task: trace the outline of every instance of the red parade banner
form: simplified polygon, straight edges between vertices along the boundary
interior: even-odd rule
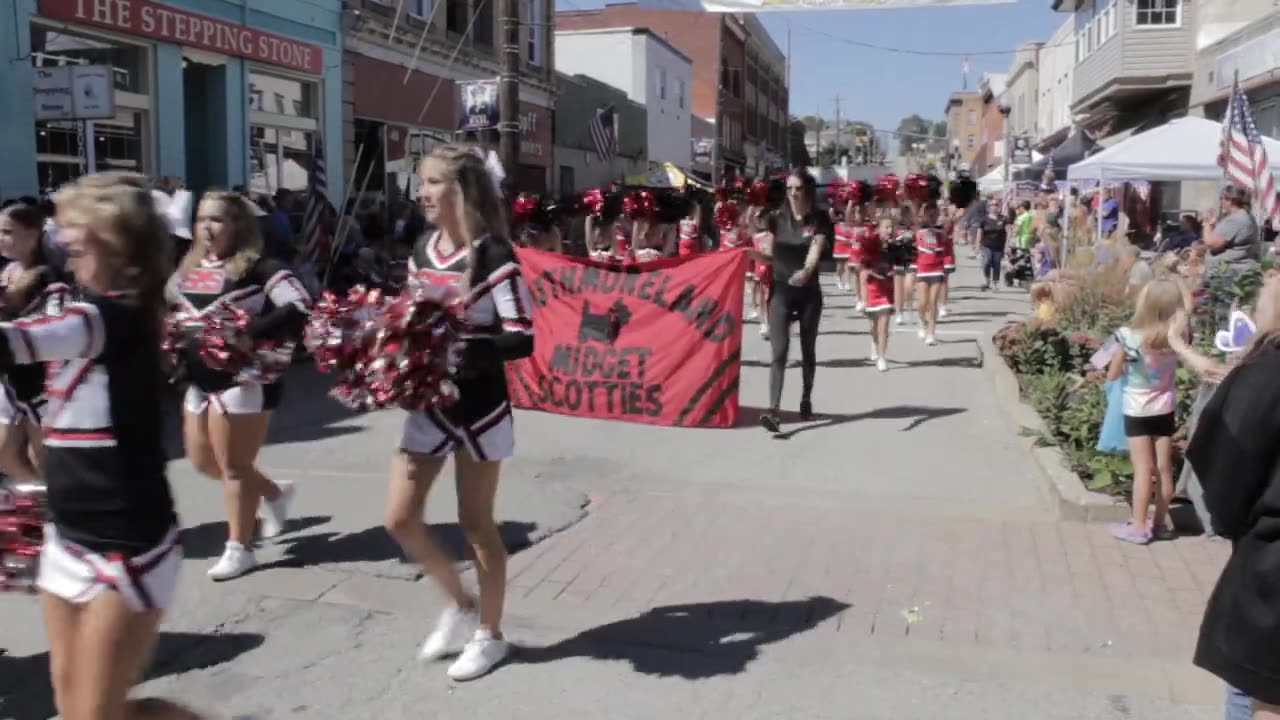
[[[515,407],[568,415],[673,426],[732,427],[737,423],[744,275],[748,258],[741,252],[725,252],[664,259],[639,265],[619,266],[520,247],[518,256],[533,302],[535,349],[531,357],[507,364],[508,384]]]

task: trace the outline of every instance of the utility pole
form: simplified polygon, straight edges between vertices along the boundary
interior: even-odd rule
[[[833,154],[833,167],[839,164],[839,160],[841,152],[841,128],[840,121],[841,119],[840,106],[842,99],[839,95],[834,98],[835,108],[835,142],[834,146],[835,150]]]
[[[518,175],[520,148],[519,101],[520,35],[519,12],[519,0],[501,0],[501,26],[503,30],[503,51],[502,66],[499,82],[499,154],[508,182],[507,193],[514,193],[514,183]]]

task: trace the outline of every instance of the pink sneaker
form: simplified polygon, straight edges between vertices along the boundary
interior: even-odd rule
[[[1121,523],[1114,523],[1109,526],[1110,534],[1116,539],[1134,544],[1143,545],[1149,544],[1151,540],[1150,534],[1144,530],[1141,531],[1133,528],[1131,524],[1127,522]]]

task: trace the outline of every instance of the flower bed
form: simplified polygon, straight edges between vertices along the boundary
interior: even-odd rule
[[[1127,457],[1096,451],[1096,444],[1106,408],[1105,372],[1089,367],[1089,360],[1132,314],[1132,295],[1127,285],[1132,262],[1118,258],[1101,266],[1067,273],[1068,279],[1055,283],[1052,301],[1055,310],[1048,319],[1032,318],[1007,325],[993,336],[993,344],[1017,377],[1023,399],[1037,411],[1048,431],[1029,431],[1041,444],[1059,447],[1069,468],[1079,476],[1087,489],[1127,497],[1132,483],[1132,467]],[[1197,345],[1207,351],[1217,330],[1225,326],[1226,316],[1233,307],[1248,307],[1256,295],[1263,272],[1260,268],[1233,276],[1214,274],[1207,278],[1197,298],[1197,310],[1191,322]],[[1182,425],[1178,431],[1175,473],[1180,471],[1183,441],[1199,381],[1193,373],[1180,366],[1177,378],[1177,416]]]

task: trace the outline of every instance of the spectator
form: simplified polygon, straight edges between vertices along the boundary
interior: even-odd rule
[[[1035,235],[1034,218],[1030,201],[1023,201],[1020,205],[1014,224],[1017,246],[1020,250],[1029,251],[1032,247]]]
[[[1188,213],[1181,216],[1179,224],[1179,229],[1162,240],[1156,250],[1157,253],[1170,252],[1176,252],[1190,247],[1201,238],[1202,224],[1196,216]]]
[[[1102,202],[1098,211],[1101,217],[1100,225],[1103,235],[1107,235],[1115,232],[1119,226],[1120,203],[1114,196],[1109,194]]]
[[[1209,269],[1224,265],[1234,269],[1243,269],[1260,260],[1262,253],[1261,241],[1258,227],[1249,211],[1250,203],[1250,192],[1239,186],[1231,185],[1224,189],[1221,198],[1221,214],[1208,211],[1201,215],[1204,222],[1203,240],[1211,253],[1205,261]]]

